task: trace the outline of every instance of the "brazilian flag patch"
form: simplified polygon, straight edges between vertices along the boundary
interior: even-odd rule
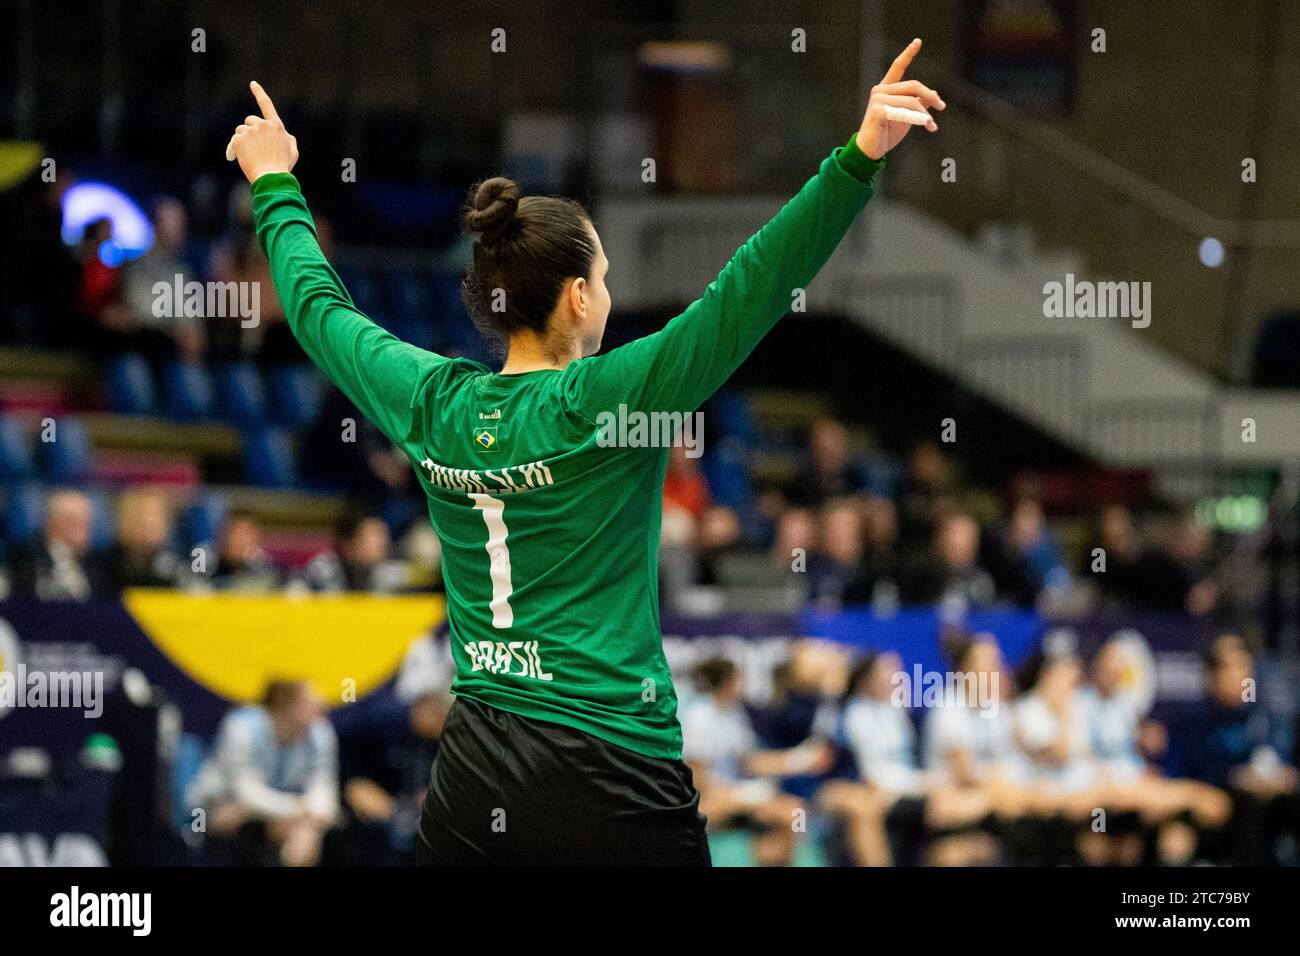
[[[494,451],[498,450],[497,427],[481,427],[474,430],[473,437],[473,443],[482,450],[489,451]]]

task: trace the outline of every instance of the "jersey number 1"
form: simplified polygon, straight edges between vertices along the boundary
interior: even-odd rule
[[[494,628],[503,629],[513,627],[513,611],[509,602],[512,590],[510,555],[506,542],[508,531],[503,516],[504,502],[487,494],[470,493],[469,497],[473,500],[475,509],[481,512],[488,531],[486,547],[490,560],[490,575],[492,586],[492,596],[489,606],[492,612],[492,623]]]

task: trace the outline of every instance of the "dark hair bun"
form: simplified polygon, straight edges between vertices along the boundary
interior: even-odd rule
[[[482,242],[491,243],[501,238],[513,222],[520,198],[520,187],[512,180],[502,177],[495,177],[482,182],[471,190],[463,220],[464,229],[480,233]]]

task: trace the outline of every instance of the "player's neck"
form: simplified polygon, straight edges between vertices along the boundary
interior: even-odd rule
[[[544,338],[529,331],[520,333],[511,338],[502,374],[516,374],[546,369],[561,369],[581,355],[576,341],[555,341],[556,337]]]

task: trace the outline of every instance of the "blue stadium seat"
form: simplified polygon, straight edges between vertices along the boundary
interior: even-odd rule
[[[44,518],[44,492],[40,485],[34,482],[25,482],[8,488],[4,496],[4,515],[5,537],[10,544],[26,542],[35,538],[41,531]]]
[[[747,445],[752,445],[757,439],[757,429],[751,414],[746,396],[742,393],[727,388],[715,394],[709,403],[709,410],[722,434],[739,439]]]
[[[292,437],[286,430],[273,427],[262,427],[245,430],[243,445],[245,478],[250,484],[266,487],[288,487],[299,483],[296,454]]]
[[[313,366],[306,365],[279,366],[269,374],[269,384],[271,395],[272,420],[277,424],[293,429],[302,429],[314,423],[319,416],[325,393],[325,383],[323,377]]]
[[[108,396],[110,407],[117,413],[144,415],[157,413],[157,392],[149,364],[143,356],[136,354],[125,354],[116,357],[109,362],[107,373]]]
[[[268,416],[266,393],[261,377],[256,367],[249,361],[224,363],[216,368],[214,377],[218,414],[226,421],[239,425],[255,425],[264,422]]]
[[[213,391],[211,377],[206,368],[199,364],[173,361],[164,368],[164,384],[166,395],[166,411],[170,416],[188,420],[207,418],[211,416],[213,405]]]
[[[752,492],[747,465],[747,445],[730,434],[715,443],[709,454],[703,456],[702,465],[712,496],[718,503],[737,510],[743,509],[752,499]]]
[[[197,500],[185,508],[178,523],[178,531],[181,546],[186,554],[196,545],[216,540],[228,512],[228,503],[224,495],[216,492],[205,492],[199,496]]]
[[[89,436],[83,421],[77,417],[56,418],[53,433],[53,441],[38,443],[40,449],[43,475],[51,484],[77,483],[89,476],[93,462],[93,453]]]
[[[34,459],[26,428],[19,417],[11,415],[2,415],[0,419],[0,479],[9,480],[29,478],[35,473]]]

